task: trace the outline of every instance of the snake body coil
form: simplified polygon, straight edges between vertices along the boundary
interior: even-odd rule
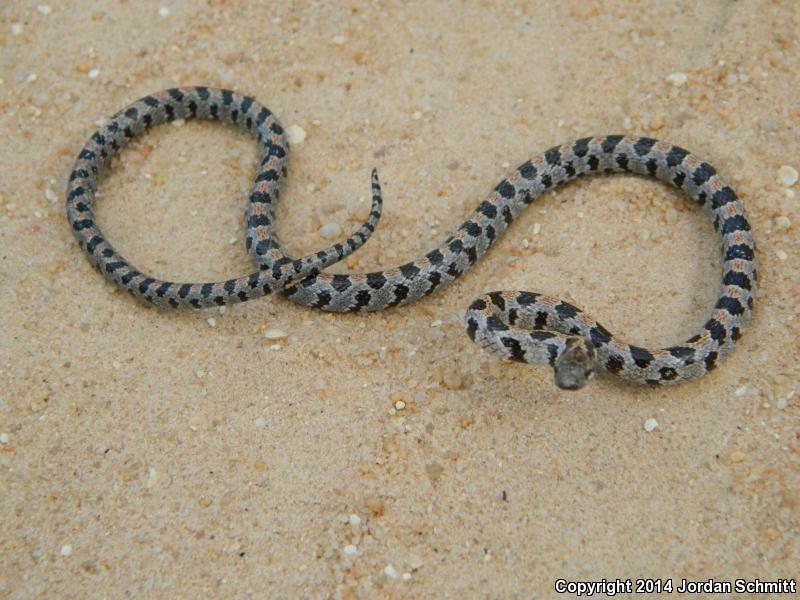
[[[375,171],[372,177],[372,210],[366,222],[346,240],[314,254],[294,260],[285,254],[274,230],[275,210],[288,159],[288,145],[283,128],[271,112],[251,98],[231,91],[201,87],[171,89],[144,97],[113,116],[92,136],[79,154],[69,180],[66,205],[67,215],[79,244],[100,272],[137,298],[155,305],[175,308],[188,307],[197,308],[230,304],[257,298],[282,287],[289,281],[315,273],[347,256],[366,242],[378,223],[382,207],[379,183]],[[134,137],[153,126],[167,121],[193,118],[228,122],[257,137],[261,154],[254,185],[248,201],[246,219],[246,246],[260,269],[248,276],[216,283],[177,283],[159,280],[143,273],[130,264],[105,238],[95,222],[93,204],[99,176],[103,167]]]
[[[116,115],[92,137],[79,156],[68,187],[67,214],[80,245],[103,273],[138,298],[158,305],[198,307],[244,301],[280,288],[290,300],[311,307],[334,312],[375,311],[412,302],[451,282],[474,264],[522,211],[544,192],[582,175],[599,172],[628,172],[655,177],[685,191],[708,212],[722,240],[723,266],[722,289],[711,315],[699,333],[680,345],[653,351],[624,343],[590,317],[567,302],[534,292],[502,291],[483,295],[471,304],[464,319],[469,338],[491,352],[516,361],[552,365],[558,387],[578,390],[599,368],[635,383],[676,384],[708,373],[738,340],[751,313],[756,282],[755,245],[741,202],[712,166],[677,146],[649,138],[617,135],[587,138],[552,148],[524,163],[499,184],[445,243],[416,260],[391,269],[363,274],[333,275],[319,272],[357,249],[369,238],[379,220],[382,200],[377,175],[373,172],[373,207],[369,219],[346,242],[297,260],[286,255],[272,229],[275,204],[286,169],[288,144],[275,117],[251,98],[228,91],[205,88],[178,88],[144,98]],[[139,272],[115,251],[95,225],[91,209],[100,166],[131,138],[154,124],[173,119],[193,117],[228,121],[257,136],[263,154],[247,213],[247,247],[259,270],[248,277],[218,283],[180,284],[160,281]]]

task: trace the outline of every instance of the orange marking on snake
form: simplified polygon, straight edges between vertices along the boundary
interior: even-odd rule
[[[724,187],[722,182],[718,176],[714,175],[708,180],[708,185],[712,192],[718,191]]]

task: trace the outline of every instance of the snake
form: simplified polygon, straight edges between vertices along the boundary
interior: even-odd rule
[[[288,144],[286,132],[272,112],[251,97],[228,90],[198,86],[189,88],[174,88],[144,97],[112,116],[91,137],[78,155],[67,186],[66,205],[67,217],[80,246],[93,264],[102,274],[141,301],[161,307],[182,308],[200,308],[232,304],[258,298],[284,286],[291,280],[312,275],[348,256],[366,242],[374,231],[382,213],[382,200],[377,172],[372,173],[372,207],[368,217],[346,240],[296,260],[286,254],[274,229],[276,203],[279,199],[282,183],[287,174]],[[105,237],[96,222],[93,208],[99,180],[115,156],[136,136],[156,125],[179,119],[215,120],[231,124],[254,136],[258,142],[260,154],[254,185],[248,199],[246,214],[246,246],[259,268],[249,275],[220,282],[184,283],[165,281],[145,274],[121,255]]]
[[[660,180],[685,192],[708,213],[721,241],[722,285],[711,314],[698,332],[683,343],[654,351],[622,341],[582,310],[565,301],[539,292],[502,290],[483,294],[470,303],[463,320],[468,337],[486,351],[512,361],[551,366],[557,388],[577,391],[601,370],[633,383],[662,385],[686,382],[712,371],[740,338],[752,312],[757,280],[754,238],[741,201],[713,166],[677,145],[643,136],[613,135],[587,137],[556,146],[524,162],[499,183],[445,242],[417,259],[389,269],[366,273],[331,274],[322,271],[361,247],[375,230],[381,215],[382,193],[376,170],[372,171],[372,207],[368,219],[345,241],[297,260],[287,255],[274,230],[275,206],[287,171],[288,141],[276,117],[252,98],[228,90],[196,87],[176,88],[145,97],[113,116],[92,136],[79,155],[67,189],[67,215],[79,243],[93,264],[108,278],[139,299],[158,306],[196,308],[245,301],[278,289],[290,300],[307,307],[334,312],[376,311],[407,304],[426,296],[452,282],[478,261],[525,208],[546,192],[579,177],[596,173],[630,173]],[[126,142],[153,125],[179,118],[214,119],[236,125],[257,137],[262,155],[246,211],[246,247],[258,271],[246,277],[215,283],[170,283],[148,276],[129,264],[103,236],[93,219],[92,205],[100,171]]]

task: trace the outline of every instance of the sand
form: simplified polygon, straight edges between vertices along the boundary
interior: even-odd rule
[[[0,6],[0,240],[0,598],[89,597],[441,597],[531,598],[552,596],[554,581],[611,578],[797,578],[800,561],[800,404],[798,375],[800,186],[780,183],[780,167],[800,168],[800,12],[794,2],[507,3],[302,3],[51,0],[48,6],[12,0]],[[254,95],[306,138],[295,146],[279,213],[280,236],[295,255],[328,245],[318,230],[331,222],[348,231],[368,212],[369,170],[379,168],[387,201],[382,223],[371,241],[335,273],[388,267],[416,257],[444,239],[511,168],[552,145],[588,135],[622,132],[658,137],[682,145],[715,165],[743,198],[758,243],[761,284],[751,325],[730,358],[701,380],[677,387],[643,388],[602,377],[577,393],[558,392],[547,369],[501,363],[469,342],[460,321],[469,299],[487,290],[516,288],[550,292],[574,301],[626,340],[655,347],[679,343],[701,326],[716,298],[721,263],[711,223],[684,196],[656,182],[623,176],[589,178],[545,195],[521,217],[484,259],[456,283],[413,305],[371,315],[330,315],[302,308],[277,295],[218,311],[175,313],[145,308],[107,282],[84,259],[64,219],[64,191],[74,158],[99,121],[145,93],[191,83],[224,86]],[[242,215],[257,153],[251,138],[218,124],[160,126],[127,149],[102,184],[97,217],[108,237],[138,267],[164,278],[207,280],[248,273]]]

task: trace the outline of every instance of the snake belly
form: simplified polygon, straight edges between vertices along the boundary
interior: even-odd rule
[[[297,259],[287,256],[274,230],[276,204],[287,169],[289,147],[283,128],[273,114],[251,97],[228,90],[203,87],[186,87],[166,90],[140,99],[113,116],[91,137],[79,154],[70,177],[67,190],[66,213],[74,234],[90,261],[104,276],[141,301],[167,308],[197,308],[237,303],[259,297],[283,287],[287,282],[316,273],[347,256],[365,243],[374,231],[381,214],[381,193],[376,171],[372,175],[372,205],[369,217],[349,238],[316,253]],[[246,247],[260,267],[250,275],[219,282],[199,283],[180,283],[164,281],[143,273],[123,257],[105,237],[96,223],[93,208],[99,178],[112,159],[129,141],[156,125],[177,119],[196,119],[221,121],[235,126],[257,138],[260,155],[254,186],[248,200],[246,215]]]
[[[739,339],[752,311],[756,281],[755,244],[741,202],[712,166],[676,145],[644,137],[610,135],[586,138],[552,148],[519,166],[510,176],[502,181],[444,244],[415,260],[387,270],[361,274],[319,274],[293,282],[282,291],[291,300],[306,306],[336,312],[375,311],[407,303],[427,295],[453,281],[475,263],[526,207],[548,190],[582,175],[603,172],[627,172],[653,177],[685,191],[707,211],[722,242],[723,267],[721,292],[710,316],[699,332],[682,344],[659,350],[649,350],[623,342],[585,313],[567,302],[534,292],[514,291],[492,292],[473,301],[465,315],[465,327],[470,338],[484,348],[504,358],[522,362],[550,364],[555,370],[556,384],[565,389],[578,389],[600,369],[635,383],[676,384],[710,372]]]

